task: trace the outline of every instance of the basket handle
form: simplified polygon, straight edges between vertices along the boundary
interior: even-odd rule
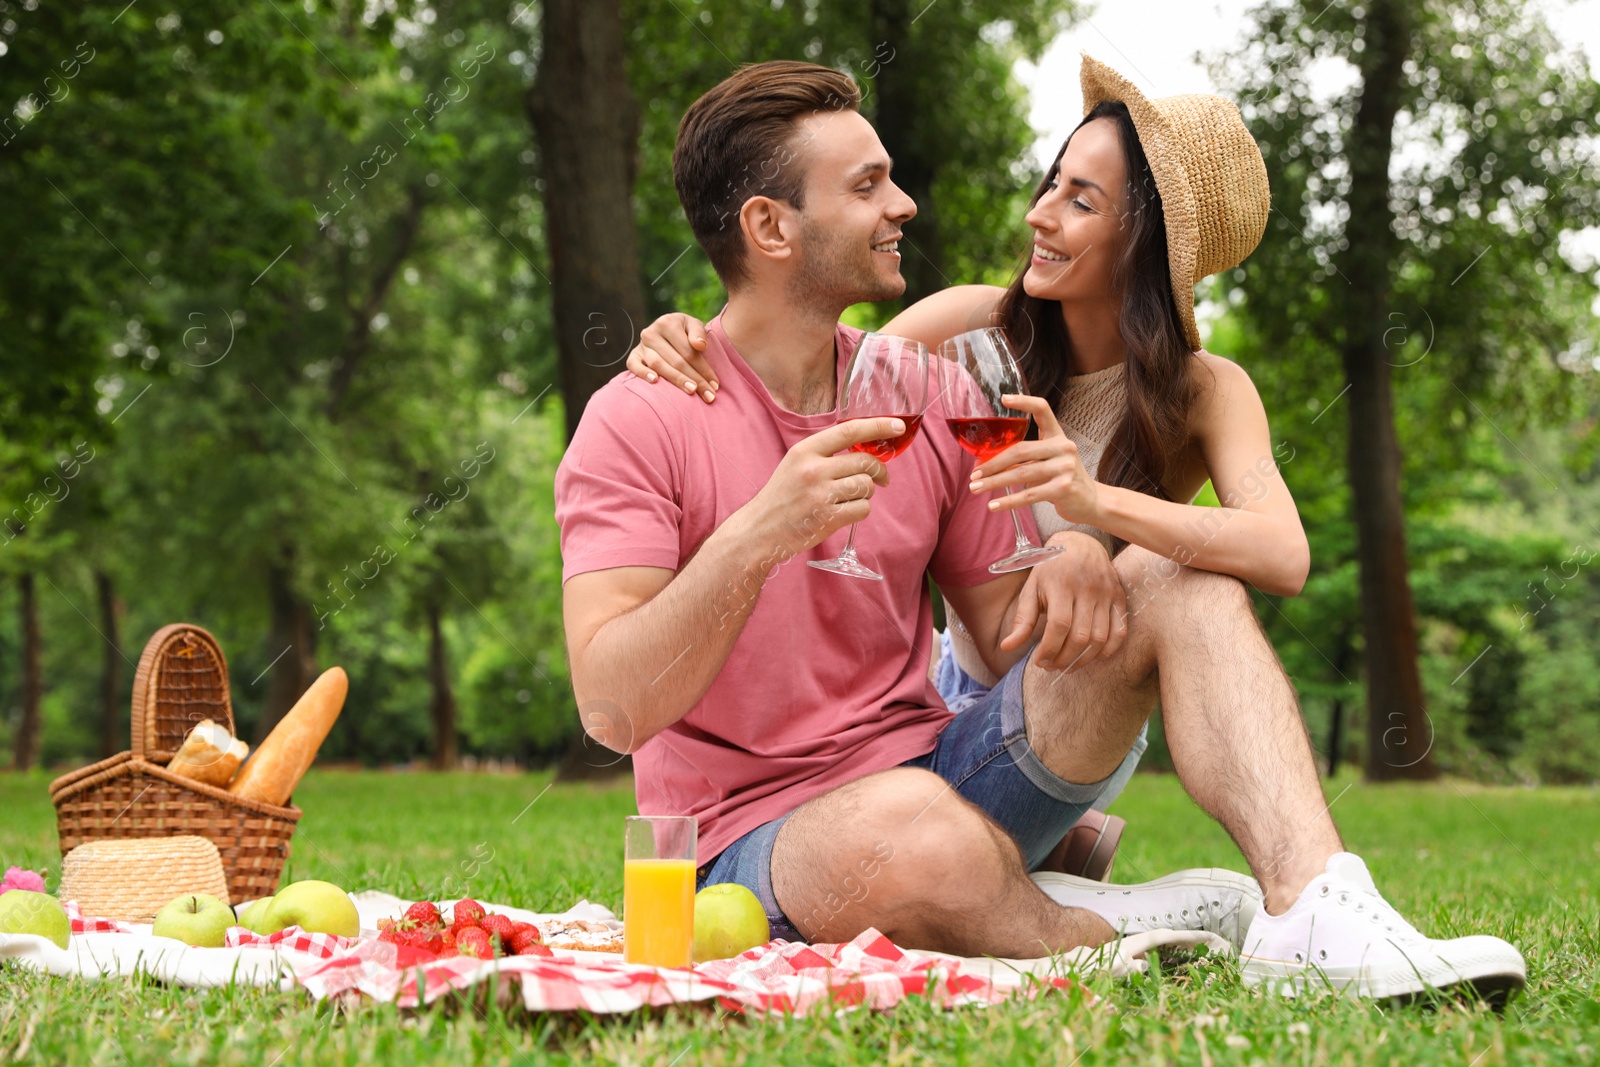
[[[181,623],[164,626],[148,640],[136,669],[132,698],[131,751],[134,758],[163,763],[169,760],[182,743],[189,730],[202,719],[211,718],[233,733],[235,729],[226,660],[216,639],[205,628]]]

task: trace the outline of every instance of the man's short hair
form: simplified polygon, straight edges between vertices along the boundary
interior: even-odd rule
[[[701,96],[683,115],[673,156],[673,173],[677,191],[693,232],[726,288],[747,280],[743,235],[737,220],[746,200],[761,195],[803,208],[804,169],[797,164],[801,146],[792,144],[798,120],[816,111],[858,111],[861,93],[849,74],[814,64],[791,61],[774,61],[745,66]]]

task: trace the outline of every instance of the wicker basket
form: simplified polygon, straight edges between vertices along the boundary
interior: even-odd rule
[[[213,842],[222,858],[231,899],[244,901],[275,894],[289,850],[289,840],[302,813],[297,807],[268,805],[168,772],[165,768],[194,724],[208,717],[234,732],[227,666],[219,645],[208,631],[185,623],[162,627],[147,643],[137,668],[132,699],[131,750],[59,777],[49,787],[56,808],[61,853],[90,841],[196,835]]]

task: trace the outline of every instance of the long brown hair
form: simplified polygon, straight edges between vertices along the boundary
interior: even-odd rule
[[[1126,411],[1105,448],[1095,479],[1101,483],[1128,488],[1162,499],[1172,499],[1164,486],[1188,437],[1188,418],[1195,391],[1191,376],[1192,358],[1171,293],[1166,230],[1160,196],[1127,107],[1119,102],[1101,102],[1073,130],[1102,117],[1116,124],[1128,175],[1128,236],[1112,270],[1112,289],[1121,295],[1120,330],[1125,346]],[[1026,263],[997,305],[999,323],[1013,340],[1029,338],[1018,357],[1030,394],[1044,398],[1059,412],[1070,376],[1081,373],[1059,302],[1032,297],[1022,289]],[[1036,203],[1056,179],[1069,137],[1029,203]]]

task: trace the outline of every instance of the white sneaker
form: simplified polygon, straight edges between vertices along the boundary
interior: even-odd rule
[[[1123,936],[1154,930],[1202,930],[1220,935],[1238,948],[1262,904],[1262,892],[1251,877],[1223,869],[1188,869],[1145,883],[1116,885],[1053,872],[1036,872],[1030,877],[1058,904],[1093,911]]]
[[[1379,893],[1363,861],[1351,853],[1338,853],[1329,859],[1324,873],[1311,881],[1292,906],[1282,916],[1270,916],[1263,908],[1250,924],[1241,955],[1241,974],[1246,985],[1266,986],[1291,997],[1302,992],[1349,992],[1368,998],[1407,996],[1466,982],[1484,996],[1506,995],[1526,985],[1526,966],[1522,956],[1511,944],[1492,936],[1471,936],[1447,940],[1430,940],[1405,921]]]

